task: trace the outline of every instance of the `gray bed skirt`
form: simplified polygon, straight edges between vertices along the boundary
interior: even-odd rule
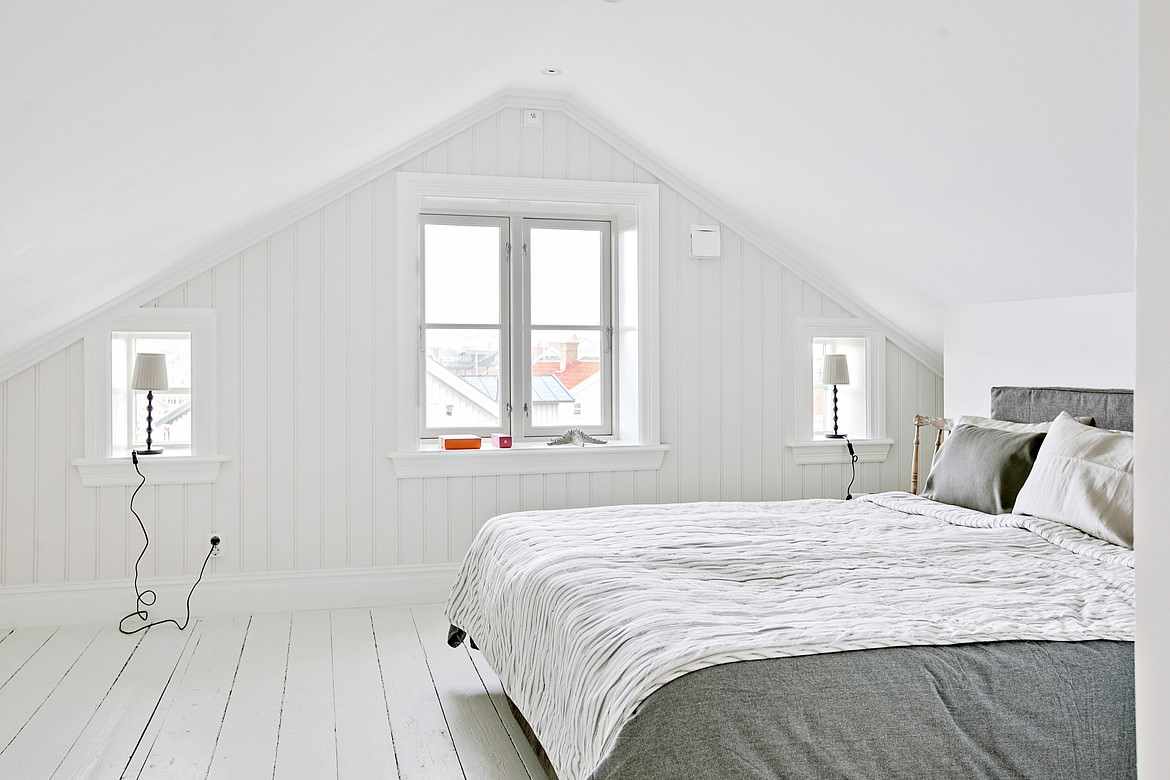
[[[889,648],[730,663],[692,672],[659,689],[643,703],[591,780],[666,780],[670,778],[1130,778],[1136,776],[1132,642],[1004,642],[943,646]],[[543,750],[517,710],[522,727],[545,764]]]

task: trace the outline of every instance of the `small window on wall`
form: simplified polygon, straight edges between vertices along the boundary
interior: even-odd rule
[[[192,450],[195,411],[192,405],[192,353],[190,332],[156,332],[116,331],[111,334],[111,441],[113,453],[123,453],[131,449],[145,449],[147,433],[147,390],[133,388],[133,376],[136,356],[141,353],[163,354],[166,358],[167,389],[153,391],[152,442],[170,453]]]
[[[813,337],[812,342],[812,438],[820,439],[834,432],[833,405],[833,386],[824,384],[826,355],[845,356],[836,358],[838,373],[842,362],[847,366],[847,384],[837,384],[838,408],[837,431],[842,434],[858,438],[866,438],[872,433],[868,413],[867,337]],[[837,378],[844,379],[839,372]]]

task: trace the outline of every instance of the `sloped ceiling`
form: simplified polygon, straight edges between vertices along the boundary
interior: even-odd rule
[[[0,357],[185,260],[237,229],[371,160],[503,87],[546,89],[576,96],[664,162],[732,207],[790,252],[927,344],[941,346],[941,313],[947,304],[1129,290],[1133,288],[1133,189],[1136,123],[1136,2],[843,0],[837,2],[645,0],[438,0],[411,2],[205,0],[200,3],[5,1],[0,17]],[[546,64],[563,69],[559,77],[540,74]]]

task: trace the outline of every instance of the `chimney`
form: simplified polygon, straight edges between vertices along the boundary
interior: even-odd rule
[[[569,365],[578,361],[578,357],[579,341],[574,339],[563,343],[561,352],[562,356],[562,361],[561,370],[563,370]]]

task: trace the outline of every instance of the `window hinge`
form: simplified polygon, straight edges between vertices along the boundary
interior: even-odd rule
[[[605,327],[606,339],[606,348],[608,352],[612,352],[613,348],[613,342],[614,330],[612,326]]]
[[[425,354],[425,327],[420,325],[419,328],[419,350],[420,354]]]
[[[505,262],[511,262],[512,245],[510,241],[505,242]]]

